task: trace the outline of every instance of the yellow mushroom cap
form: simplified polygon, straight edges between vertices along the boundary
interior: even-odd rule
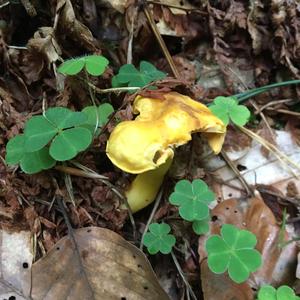
[[[206,133],[209,145],[216,154],[221,150],[224,139],[226,128],[222,121],[212,114],[210,110],[204,105],[176,92],[164,94],[163,99],[148,98],[139,96],[135,99],[133,107],[135,113],[139,113],[135,120],[122,122],[118,124],[111,134],[107,144],[106,152],[111,161],[121,169],[129,173],[137,174],[154,169],[166,162],[168,158],[173,157],[173,148],[184,144],[191,140],[191,134],[195,132],[201,132]]]

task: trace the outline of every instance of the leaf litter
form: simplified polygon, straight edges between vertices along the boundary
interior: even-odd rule
[[[0,213],[3,246],[3,230],[9,230],[15,243],[20,239],[16,235],[24,230],[28,247],[29,231],[33,239],[34,251],[27,261],[29,270],[33,259],[33,269],[51,277],[44,269],[46,263],[52,259],[68,259],[67,255],[73,251],[67,236],[67,229],[59,208],[53,200],[58,191],[66,200],[68,213],[74,227],[79,229],[78,235],[90,246],[88,236],[81,236],[88,225],[112,229],[129,240],[134,240],[127,219],[127,212],[120,209],[121,201],[110,189],[98,180],[72,176],[71,181],[75,207],[71,204],[63,176],[53,170],[29,176],[14,168],[8,168],[3,161],[7,140],[22,132],[25,123],[32,115],[41,114],[44,107],[62,106],[74,110],[80,110],[90,104],[90,95],[80,78],[63,79],[55,70],[63,59],[90,54],[100,54],[110,58],[111,65],[102,77],[91,79],[93,84],[102,88],[111,88],[111,77],[127,62],[129,32],[133,23],[133,44],[131,56],[136,67],[142,59],[153,63],[159,69],[172,75],[166,60],[160,51],[153,51],[155,41],[144,13],[133,1],[89,1],[79,2],[62,0],[55,2],[32,1],[33,9],[24,9],[23,4],[31,1],[11,2],[0,9],[1,27],[0,61],[1,65],[0,86]],[[185,80],[179,82],[171,78],[160,80],[157,90],[143,90],[141,94],[159,96],[171,90],[183,92],[207,103],[217,96],[228,96],[246,89],[289,78],[299,78],[299,12],[296,2],[286,1],[201,1],[168,1],[164,5],[153,3],[153,16],[173,58]],[[245,283],[238,285],[230,281],[226,275],[214,275],[206,268],[203,238],[198,240],[179,226],[178,232],[184,243],[177,255],[188,276],[196,273],[193,283],[200,299],[252,299],[260,285],[268,283],[278,287],[281,283],[293,286],[296,277],[297,255],[296,242],[290,242],[282,248],[278,247],[279,242],[287,242],[298,236],[299,182],[297,168],[286,169],[271,152],[263,155],[261,147],[243,134],[229,130],[225,147],[226,152],[255,194],[254,198],[246,194],[239,178],[218,158],[205,157],[196,144],[182,150],[182,157],[192,154],[190,162],[178,159],[176,178],[205,179],[220,199],[213,210],[208,230],[218,234],[220,225],[227,223],[252,231],[258,238],[258,248],[268,262]],[[255,102],[262,110],[276,137],[269,140],[299,165],[299,116],[289,114],[299,111],[299,89],[281,88],[255,97]],[[129,181],[128,176],[115,169],[105,157],[105,145],[108,135],[117,120],[113,120],[88,151],[76,159],[85,166],[109,178],[122,191]],[[167,289],[172,299],[183,298],[185,286],[173,277],[172,289]],[[157,214],[158,219],[169,218],[176,210],[163,202]],[[122,107],[123,95],[110,95],[106,98],[116,108]],[[130,104],[116,114],[123,119],[132,119]],[[148,220],[148,212],[135,217],[140,231]],[[258,112],[249,125],[255,130],[263,127]],[[105,271],[100,270],[95,278],[101,278],[102,274],[114,276],[112,260]],[[164,279],[165,271],[158,260],[151,259],[157,272]],[[200,256],[200,272],[190,268],[191,263],[197,266],[198,257],[194,250],[198,245]],[[272,101],[293,99],[293,104],[276,104],[263,108]],[[151,271],[150,282],[165,296],[158,286]],[[10,277],[20,282],[23,270]],[[101,234],[90,238],[101,244]],[[4,289],[0,295],[8,297],[11,290]],[[285,210],[287,226],[281,229]],[[74,267],[74,281],[81,268]],[[57,246],[66,248],[66,253],[56,251]],[[1,276],[10,276],[10,272],[1,270]],[[102,96],[96,95],[96,100],[102,102]],[[121,250],[118,255],[130,254]],[[263,135],[268,140],[268,129]],[[113,280],[108,280],[106,285],[113,284]],[[167,268],[174,272],[173,264]],[[42,283],[52,282],[50,277]],[[60,266],[53,263],[48,268]],[[23,259],[31,250],[22,254]]]

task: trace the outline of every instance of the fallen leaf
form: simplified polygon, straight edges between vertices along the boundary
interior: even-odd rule
[[[158,283],[155,275],[151,267],[144,254],[117,234],[109,230],[95,227],[77,229],[74,235],[76,245],[73,244],[71,239],[67,236],[60,240],[48,254],[33,265],[32,270],[32,292],[31,296],[34,300],[43,299],[54,299],[58,300],[67,299],[77,300],[90,299],[123,299],[142,300],[146,299],[157,300],[169,299]]]
[[[52,62],[56,62],[59,58],[61,54],[61,50],[55,38],[54,32],[53,28],[49,27],[40,27],[34,34],[33,38],[29,40],[27,46],[31,52],[35,51],[40,54],[43,55],[49,66]]]
[[[97,227],[86,227],[74,231],[74,240],[67,236],[58,241],[44,257],[32,264],[33,255],[31,233],[26,231],[12,233],[2,230],[0,234],[0,298],[5,299],[30,299],[37,300],[52,299],[59,300],[68,299],[77,300],[104,299],[159,300],[168,300],[169,298],[160,285],[145,255],[138,249],[113,231]]]
[[[84,45],[87,50],[92,51],[97,51],[97,41],[94,39],[92,34],[89,29],[76,18],[74,10],[72,4],[70,0],[58,0],[57,3],[56,11],[58,18],[58,23],[59,25],[56,31],[59,29],[60,33],[64,35],[69,36],[77,42],[82,45]]]

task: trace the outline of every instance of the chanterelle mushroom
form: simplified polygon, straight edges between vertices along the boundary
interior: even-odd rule
[[[170,164],[174,154],[173,149],[188,142],[192,138],[191,134],[197,132],[203,132],[205,135],[212,150],[216,153],[220,152],[224,140],[226,128],[222,121],[212,114],[206,106],[188,97],[175,92],[164,94],[163,99],[156,99],[139,96],[135,99],[133,107],[134,113],[139,114],[135,120],[122,122],[118,124],[111,134],[107,144],[106,152],[111,161],[119,168],[129,173],[135,174],[139,174],[133,182],[126,194],[130,205],[133,212],[141,209],[153,201],[158,191],[164,176],[168,169],[164,164]]]

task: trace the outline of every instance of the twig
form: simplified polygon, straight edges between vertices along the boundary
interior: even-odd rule
[[[289,166],[289,164],[296,168],[299,172],[300,170],[300,166],[289,158],[289,157],[279,150],[279,149],[269,142],[250,130],[246,128],[241,126],[237,126],[241,131],[245,133],[253,139],[255,140],[272,153],[276,156],[281,163],[285,166],[287,165],[289,167],[289,171],[297,178],[299,178],[299,175],[295,173],[293,169]]]
[[[7,47],[11,49],[22,50],[27,50],[28,48],[24,46],[20,46],[8,45]]]
[[[140,250],[144,249],[143,248],[143,245],[144,237],[147,232],[150,225],[156,212],[161,200],[163,192],[161,188],[159,192],[159,193],[156,198],[153,208],[149,217],[146,225],[143,232],[140,243]]]
[[[295,112],[283,109],[270,108],[266,108],[266,110],[270,111],[274,111],[285,114],[296,116],[296,117],[300,117],[300,112]]]
[[[263,121],[266,125],[267,129],[268,127],[268,131],[269,131],[271,136],[274,141],[276,140],[276,136],[275,136],[273,131],[264,114],[261,110],[259,113],[259,114],[261,117]],[[251,104],[256,110],[257,111],[259,111],[259,107],[257,105],[254,101],[250,99],[249,101]]]
[[[271,101],[266,104],[262,106],[255,112],[254,113],[255,115],[260,113],[262,111],[268,107],[279,104],[286,103],[293,101],[293,99],[281,99],[283,100],[279,100]]]
[[[224,150],[221,150],[221,154],[223,158],[238,178],[244,187],[246,191],[247,195],[245,196],[254,195],[253,191],[252,190],[245,179],[244,178],[240,173],[240,172],[235,165],[228,156]]]
[[[8,1],[0,5],[0,9],[10,4],[10,1]]]
[[[119,87],[113,88],[101,89],[92,84],[93,83],[88,82],[87,84],[91,87],[94,88],[95,92],[100,94],[113,93],[117,93],[131,91],[137,91],[141,89],[140,87]]]
[[[201,9],[195,8],[190,8],[182,6],[173,5],[166,3],[156,1],[148,0],[147,1],[148,3],[153,4],[159,5],[163,6],[177,9],[189,12],[195,12],[204,15],[208,15],[208,13],[200,10]]]
[[[175,265],[181,277],[189,291],[190,294],[194,300],[197,300],[197,298],[192,289],[188,281],[185,276],[181,267],[173,251],[171,251],[171,255]]]
[[[134,26],[137,14],[138,9],[136,8],[138,7],[134,7],[134,10],[132,16],[130,27],[128,42],[127,51],[127,64],[131,64],[132,62],[132,49],[134,34]]]
[[[72,181],[70,174],[66,174],[66,172],[64,175],[64,179],[67,191],[71,201],[74,207],[76,207],[74,195]]]
[[[179,79],[180,77],[179,73],[167,47],[163,39],[162,38],[161,34],[160,34],[155,22],[154,21],[152,14],[149,9],[146,2],[143,6],[143,11],[146,17],[155,36],[166,58],[175,77],[175,78]]]

